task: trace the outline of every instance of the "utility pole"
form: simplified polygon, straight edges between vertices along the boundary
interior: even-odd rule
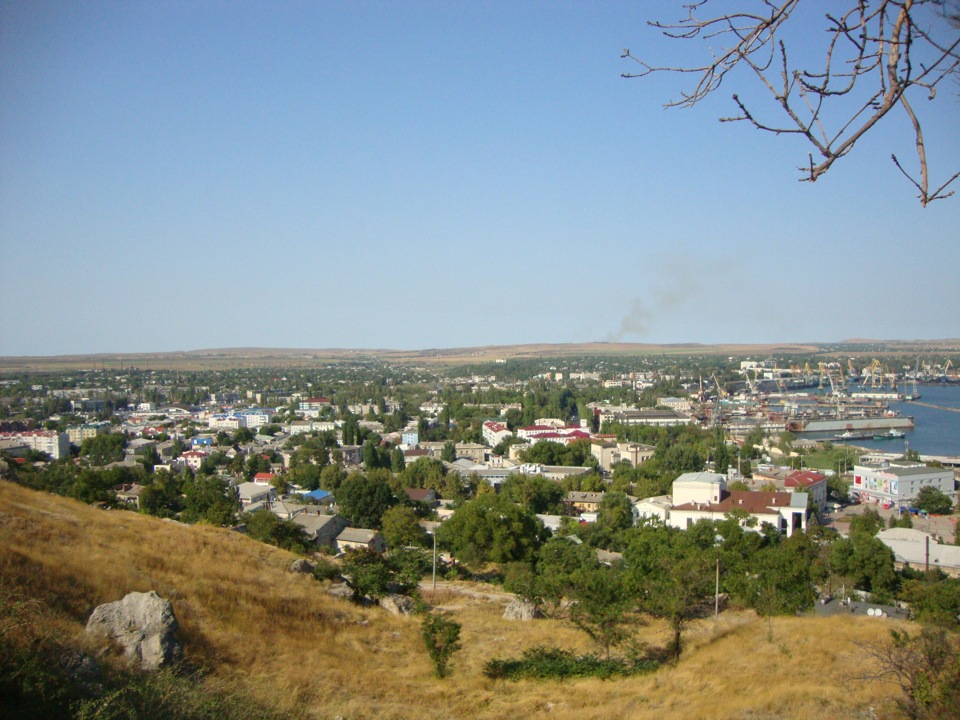
[[[719,615],[719,575],[720,561],[718,556],[716,563],[716,570],[715,593],[715,621],[718,621]]]

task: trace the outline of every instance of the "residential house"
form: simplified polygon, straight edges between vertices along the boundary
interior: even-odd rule
[[[347,527],[340,532],[336,537],[335,542],[336,549],[340,554],[351,548],[366,548],[378,552],[384,552],[386,549],[386,544],[384,539],[380,533],[374,530],[358,528]]]
[[[297,514],[292,518],[292,522],[302,527],[309,540],[318,546],[333,547],[337,538],[347,527],[347,521],[339,515],[323,513],[313,509],[308,508],[305,512]]]
[[[139,510],[140,506],[140,493],[143,487],[137,483],[131,484],[124,484],[116,494],[118,501],[124,504],[128,507]]]
[[[277,497],[275,488],[252,482],[246,482],[238,485],[237,488],[239,499],[245,510],[250,505],[265,503],[274,499]]]
[[[202,452],[197,450],[190,450],[182,453],[179,458],[183,464],[184,464],[194,472],[198,471],[204,459],[208,456],[206,452]]]
[[[673,506],[673,498],[669,495],[665,495],[646,498],[637,500],[633,502],[635,524],[644,519],[655,519],[666,525],[670,517],[670,512]]]
[[[432,507],[436,505],[438,500],[435,490],[431,488],[404,488],[404,493],[412,502],[421,504],[427,507]]]
[[[605,493],[601,492],[591,492],[569,491],[562,502],[565,514],[572,516],[580,515],[583,513],[592,513],[597,511],[604,497]]]
[[[456,443],[455,448],[456,458],[466,458],[478,462],[484,462],[488,448],[482,444],[472,443]]]

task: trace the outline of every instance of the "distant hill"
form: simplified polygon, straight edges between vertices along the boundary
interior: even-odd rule
[[[122,511],[102,510],[0,481],[0,623],[5,649],[15,648],[31,626],[40,636],[39,643],[83,647],[83,625],[96,604],[117,600],[130,591],[154,590],[174,603],[187,660],[206,669],[206,681],[242,694],[280,718],[391,718],[395,719],[541,717],[575,720],[726,718],[890,718],[892,687],[857,681],[862,644],[884,637],[893,622],[865,617],[776,618],[770,627],[751,613],[724,612],[718,623],[704,619],[688,631],[689,644],[680,665],[628,680],[511,683],[484,678],[482,664],[493,658],[515,657],[525,648],[547,643],[578,650],[592,649],[585,636],[563,621],[510,622],[502,619],[503,595],[480,585],[472,595],[464,585],[443,586],[425,598],[463,624],[463,650],[454,657],[453,676],[437,681],[420,640],[418,618],[394,618],[378,608],[360,608],[326,594],[315,578],[286,572],[292,555],[226,530],[180,524]],[[652,621],[637,628],[637,640],[657,646],[668,642],[666,627]]]
[[[131,366],[146,369],[212,370],[251,367],[307,367],[344,362],[388,362],[392,364],[419,366],[444,366],[474,363],[491,363],[499,359],[559,358],[583,356],[706,355],[765,357],[773,355],[824,356],[857,354],[868,356],[960,352],[960,339],[909,341],[849,340],[841,343],[700,344],[696,343],[656,344],[599,342],[558,344],[539,343],[461,348],[435,348],[416,350],[322,348],[216,348],[150,353],[105,353],[99,354],[0,358],[0,372],[49,372],[80,369],[120,369]]]

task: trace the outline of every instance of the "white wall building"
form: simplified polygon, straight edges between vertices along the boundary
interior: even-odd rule
[[[56,460],[69,456],[70,440],[68,433],[59,433],[55,431],[36,430],[32,431],[6,432],[0,433],[0,437],[19,441],[33,450],[44,453]]]
[[[931,486],[939,490],[955,502],[957,495],[955,488],[954,476],[952,470],[931,468],[919,463],[900,461],[883,463],[855,465],[850,492],[864,502],[870,502],[886,506],[909,505],[916,497],[921,488]]]
[[[506,423],[491,421],[483,422],[482,429],[482,435],[485,443],[490,447],[495,447],[505,439],[513,436]]]

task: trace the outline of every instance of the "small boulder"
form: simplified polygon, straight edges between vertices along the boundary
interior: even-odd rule
[[[390,594],[380,600],[380,606],[389,612],[394,615],[408,615],[414,613],[414,602],[410,597],[397,594]]]
[[[353,598],[353,592],[346,583],[336,583],[327,588],[326,592],[331,595],[337,597],[349,599]]]
[[[302,559],[296,559],[292,561],[288,569],[289,573],[295,573],[312,574],[315,568],[315,565],[309,561],[301,558]]]
[[[122,647],[131,664],[135,665],[144,670],[155,670],[178,661],[182,653],[182,647],[175,637],[178,625],[170,602],[158,596],[153,590],[147,593],[130,593],[119,601],[98,606],[91,615],[86,627],[87,634],[106,636]]]
[[[503,615],[503,619],[514,620],[529,621],[543,616],[535,603],[515,598],[506,608]]]

